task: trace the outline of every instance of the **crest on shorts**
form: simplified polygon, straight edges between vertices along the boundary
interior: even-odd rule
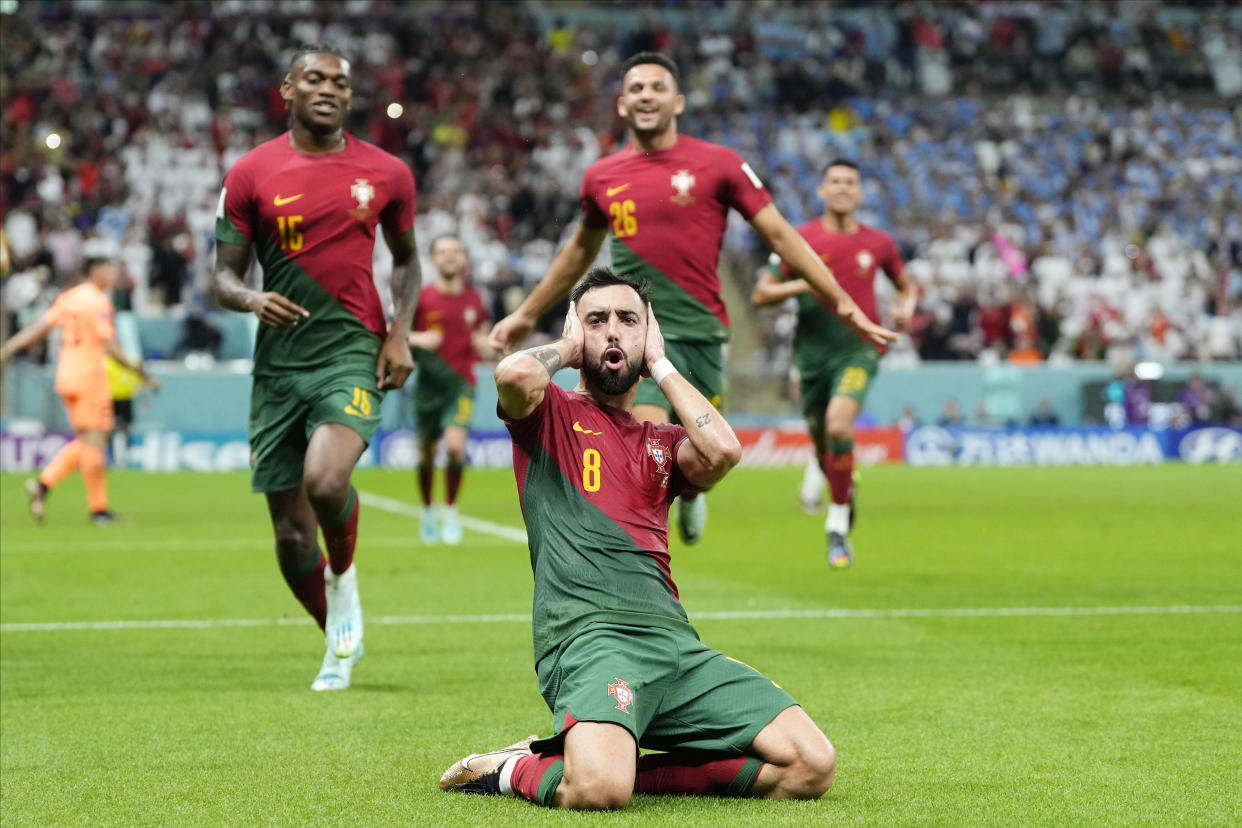
[[[656,471],[651,475],[653,479],[659,479],[662,488],[667,486],[669,475],[669,463],[671,459],[671,453],[659,437],[652,437],[647,440],[647,452],[656,465]]]
[[[671,178],[671,184],[678,192],[671,197],[671,201],[677,204],[685,206],[694,202],[695,198],[690,194],[690,190],[695,186],[696,178],[689,170],[681,169],[676,172]]]
[[[608,694],[616,699],[617,703],[617,708],[623,712],[630,713],[629,706],[634,702],[635,698],[634,692],[629,688],[627,682],[617,677],[614,683],[608,684]]]
[[[350,196],[357,201],[357,207],[350,210],[349,214],[359,220],[364,221],[374,215],[374,211],[370,207],[370,203],[376,194],[375,188],[364,178],[358,178],[350,188]]]

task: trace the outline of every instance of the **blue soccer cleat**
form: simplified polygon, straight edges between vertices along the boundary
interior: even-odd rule
[[[827,562],[831,569],[841,569],[849,567],[853,561],[853,551],[846,535],[835,532],[828,532],[828,549]]]

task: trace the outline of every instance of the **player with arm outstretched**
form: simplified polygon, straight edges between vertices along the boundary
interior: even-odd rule
[[[795,296],[799,307],[793,359],[799,376],[802,409],[815,449],[815,458],[829,484],[831,502],[827,514],[828,562],[834,569],[850,566],[854,554],[848,536],[853,523],[855,494],[853,444],[853,425],[877,371],[884,345],[862,338],[839,320],[800,274],[776,253],[770,266],[761,272],[751,299],[757,305],[775,304]],[[837,158],[828,164],[818,191],[825,205],[824,214],[805,223],[797,229],[869,319],[876,320],[875,275],[882,270],[897,288],[898,298],[891,311],[895,327],[903,330],[913,314],[918,294],[917,286],[907,275],[895,243],[886,233],[859,223],[854,215],[863,193],[858,167],[851,161]],[[822,492],[822,479],[816,487]]]
[[[159,385],[146,374],[141,364],[128,359],[115,335],[113,304],[107,295],[120,275],[116,262],[103,256],[88,258],[85,263],[86,279],[80,284],[61,293],[43,317],[19,331],[0,348],[0,363],[45,337],[55,327],[62,331],[55,387],[64,402],[76,438],[62,447],[37,477],[26,482],[30,513],[36,521],[43,521],[46,495],[76,468],[80,468],[85,483],[90,521],[97,526],[108,526],[118,521],[109,507],[106,474],[106,447],[114,422],[113,404],[104,359],[109,355],[122,366],[137,373],[150,388]]]
[[[589,166],[583,178],[580,193],[582,219],[573,238],[562,248],[545,276],[518,309],[495,325],[491,335],[492,346],[508,354],[528,335],[538,317],[568,293],[596,257],[606,237],[611,234],[612,267],[648,279],[655,304],[661,308],[669,358],[681,373],[715,405],[722,406],[725,370],[723,344],[728,340],[730,320],[723,301],[717,268],[729,209],[738,210],[781,257],[802,271],[840,317],[863,337],[880,344],[897,336],[867,318],[771,202],[771,197],[750,167],[731,149],[679,134],[676,119],[684,109],[675,63],[663,54],[643,52],[625,61],[617,111],[627,122],[631,141],[624,149]],[[674,410],[652,381],[647,381],[640,386],[634,414],[640,420],[664,424],[676,418]],[[684,542],[697,542],[705,522],[705,501],[692,492],[679,501],[677,524]]]
[[[514,442],[514,466],[534,571],[533,626],[534,656],[541,692],[554,716],[555,735],[539,741],[532,736],[501,750],[468,756],[448,767],[440,781],[441,789],[518,796],[542,805],[585,810],[623,808],[634,793],[817,799],[831,786],[837,755],[825,736],[791,696],[757,671],[704,645],[687,619],[670,569],[667,518],[671,501],[682,492],[714,485],[741,459],[740,443],[720,412],[672,365],[645,284],[597,267],[574,289],[562,339],[506,357],[495,369],[500,411]],[[683,424],[640,422],[632,415],[641,376],[651,378]],[[568,393],[550,381],[560,367],[580,368],[578,388]],[[665,751],[639,757],[638,747]]]
[[[386,390],[402,387],[414,367],[407,341],[421,282],[414,235],[415,184],[409,168],[395,157],[343,131],[352,92],[349,60],[329,46],[303,48],[294,57],[279,90],[290,109],[290,131],[248,152],[226,175],[217,218],[218,252],[211,290],[220,306],[258,316],[250,416],[253,490],[266,494],[281,571],[294,594],[325,631],[327,651],[312,690],[348,688],[353,666],[363,654],[363,624],[354,561],[359,507],[349,476],[380,422],[380,403]],[[387,324],[370,265],[378,226],[394,257],[392,284],[395,317]],[[243,282],[253,250],[263,270],[263,287],[253,290]],[[320,551],[317,537],[322,529],[327,555]]]

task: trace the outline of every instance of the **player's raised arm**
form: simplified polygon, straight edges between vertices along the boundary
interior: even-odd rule
[[[779,257],[794,271],[806,279],[813,289],[825,296],[839,318],[866,340],[881,346],[898,338],[898,334],[871,321],[838,283],[831,272],[806,241],[788,222],[773,204],[768,204],[752,218],[751,223]]]
[[[546,388],[557,371],[564,367],[581,368],[583,341],[583,330],[575,305],[571,302],[561,339],[549,344],[523,350],[506,357],[499,362],[494,370],[500,408],[512,419],[523,419],[536,409],[542,402]]]
[[[412,225],[407,231],[392,231],[385,226],[382,233],[394,259],[391,283],[395,314],[388,327],[388,332],[381,349],[376,369],[377,387],[382,390],[400,388],[412,373],[414,365],[408,342],[422,283],[421,267],[416,251],[415,231]]]
[[[539,316],[568,293],[595,259],[607,235],[607,228],[591,228],[580,222],[573,237],[558,253],[549,270],[532,291],[515,311],[499,321],[492,329],[488,343],[500,353],[509,353],[528,336]]]
[[[299,319],[309,317],[307,310],[276,292],[253,290],[244,284],[243,277],[250,263],[250,245],[218,241],[216,264],[207,290],[219,307],[240,312],[254,312],[261,324],[276,328],[289,328],[297,325]]]
[[[653,311],[649,305],[645,354],[646,373],[655,380],[688,433],[689,445],[684,445],[676,452],[676,461],[686,479],[697,487],[707,488],[719,481],[741,460],[742,452],[740,442],[726,420],[704,395],[676,370],[665,355],[663,338]]]
[[[23,328],[11,337],[0,349],[0,362],[4,362],[13,355],[22,351],[46,336],[52,326],[50,319],[44,313],[39,319]]]
[[[763,306],[777,304],[789,298],[811,290],[809,283],[804,279],[798,278],[781,281],[766,267],[759,270],[755,287],[752,291],[751,298],[752,303],[757,306]]]

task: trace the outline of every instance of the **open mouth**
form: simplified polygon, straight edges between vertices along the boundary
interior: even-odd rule
[[[612,347],[604,351],[603,358],[603,362],[604,366],[612,370],[619,370],[625,365],[625,356],[622,350],[618,348]]]
[[[316,114],[327,115],[333,115],[337,110],[336,104],[324,101],[313,103],[311,108]]]

